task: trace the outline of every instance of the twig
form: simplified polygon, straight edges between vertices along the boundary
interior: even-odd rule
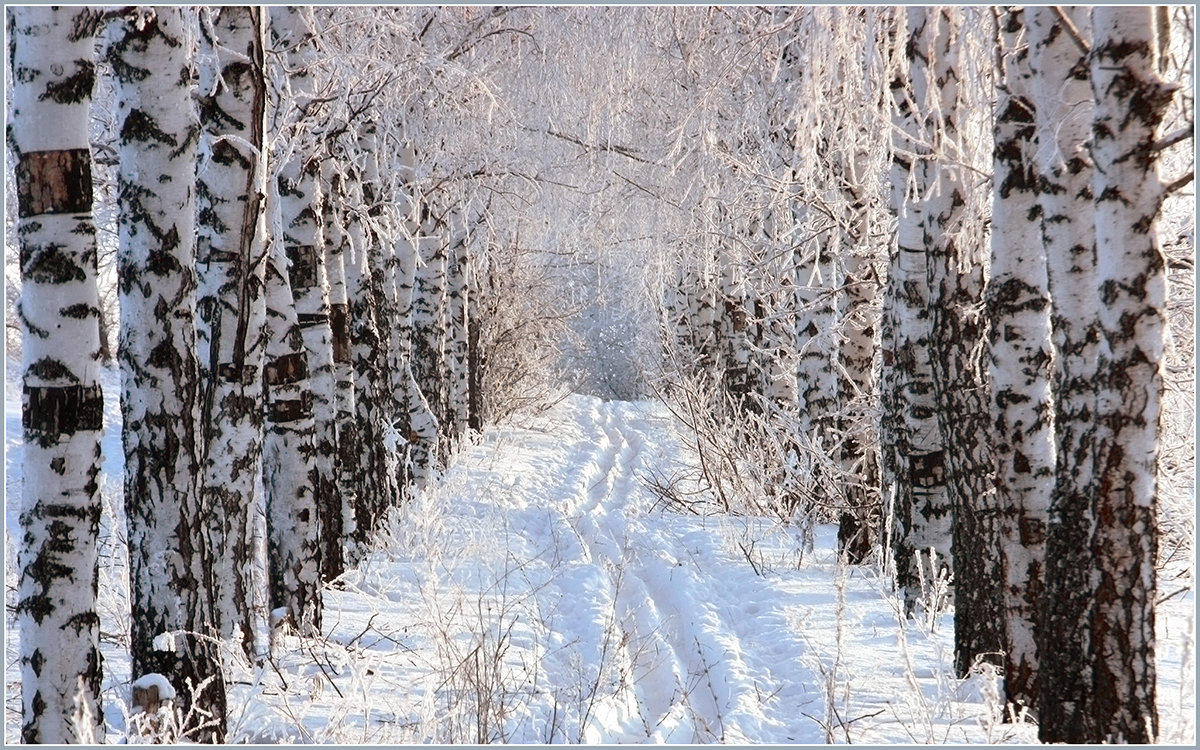
[[[1059,6],[1053,6],[1052,9],[1065,30],[1082,53],[1086,55],[1091,53],[1090,46],[1084,39],[1074,24],[1065,14]]]
[[[325,665],[321,662],[310,643],[307,647],[314,660],[325,676],[327,680],[337,693],[339,697],[344,699],[344,695],[337,686],[329,672],[325,669]]]
[[[1162,197],[1165,198],[1186,186],[1194,180],[1194,170],[1188,172],[1179,178],[1164,186]]]

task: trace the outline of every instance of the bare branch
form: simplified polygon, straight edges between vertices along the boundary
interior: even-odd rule
[[[1086,55],[1091,52],[1089,43],[1082,36],[1071,20],[1066,15],[1059,6],[1053,6],[1052,9],[1060,23],[1082,53]]]
[[[1188,172],[1179,178],[1164,186],[1162,197],[1164,199],[1172,194],[1185,187],[1193,181],[1194,177],[1194,170]]]
[[[1192,127],[1184,127],[1177,130],[1161,139],[1150,147],[1151,153],[1157,153],[1165,150],[1194,136]]]

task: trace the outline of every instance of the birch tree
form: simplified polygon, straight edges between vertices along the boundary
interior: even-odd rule
[[[318,139],[321,115],[328,115],[330,110],[319,101],[315,69],[318,59],[315,22],[311,8],[283,7],[271,9],[270,26],[278,62],[273,68],[273,87],[289,109],[282,115],[290,133],[276,140],[278,192],[281,224],[279,240],[283,243],[288,259],[288,276],[307,359],[314,423],[314,500],[319,516],[322,580],[331,581],[343,572],[341,499],[336,479],[336,412],[334,388],[333,342],[322,216],[327,198],[321,192],[321,163],[326,154],[323,141]]]
[[[315,493],[320,481],[315,462],[314,425],[307,357],[288,280],[286,255],[278,242],[272,244],[265,276],[266,330],[264,373],[266,425],[263,447],[263,479],[266,501],[269,606],[273,612],[283,607],[303,636],[319,633],[321,616],[319,514]]]
[[[358,454],[352,458],[355,475],[355,541],[358,546],[356,556],[364,553],[369,539],[384,511],[398,496],[395,473],[388,465],[384,440],[390,423],[385,405],[385,378],[386,351],[378,301],[378,282],[372,262],[372,255],[381,253],[380,240],[368,218],[363,176],[358,165],[349,163],[347,170],[345,220],[351,255],[345,259],[345,285],[351,321],[350,342],[353,368]]]
[[[892,88],[894,98],[893,125],[892,205],[898,216],[897,244],[890,260],[885,296],[892,313],[891,349],[883,351],[883,364],[894,390],[890,401],[900,415],[896,418],[895,483],[892,512],[893,543],[897,580],[910,613],[918,600],[922,580],[931,582],[950,570],[953,512],[947,484],[944,444],[938,423],[930,350],[931,325],[930,316],[929,262],[925,236],[926,209],[919,197],[928,194],[932,155],[925,144],[921,118],[929,109],[927,65],[934,47],[934,28],[930,16],[935,12],[915,7],[904,10],[903,59],[899,61]]]
[[[1103,338],[1098,365],[1096,419],[1107,435],[1096,451],[1095,535],[1090,546],[1099,573],[1091,624],[1096,662],[1093,714],[1097,731],[1088,742],[1147,743],[1156,741],[1158,733],[1155,658],[1155,602],[1157,595],[1157,467],[1166,302],[1165,263],[1154,227],[1165,189],[1157,174],[1158,129],[1175,89],[1160,78],[1153,7],[1098,7],[1093,10],[1093,41],[1089,63],[1095,108],[1092,119],[1093,191],[1095,204],[1097,289],[1100,301],[1099,322]]]
[[[202,12],[199,94],[202,135],[198,182],[197,255],[199,272],[198,343],[203,385],[201,423],[203,431],[202,496],[209,523],[210,545],[216,550],[212,578],[217,619],[223,636],[237,638],[248,655],[253,654],[255,629],[252,615],[253,559],[250,513],[257,503],[255,485],[260,476],[263,429],[263,329],[266,311],[264,293],[266,168],[264,162],[265,97],[264,58],[266,18],[261,7],[228,6]]]
[[[922,162],[921,199],[924,203],[923,244],[927,255],[930,319],[930,359],[937,421],[944,447],[945,473],[954,520],[952,525],[955,591],[955,659],[958,675],[965,675],[979,657],[998,662],[1003,646],[995,505],[994,470],[989,434],[989,386],[985,365],[987,320],[982,307],[987,260],[983,201],[968,175],[975,156],[973,145],[987,137],[972,127],[982,113],[966,83],[974,60],[980,59],[969,10],[944,8],[927,13],[927,43],[916,52],[927,61],[924,95],[919,106],[925,114],[926,136],[932,147],[931,158]]]
[[[1093,107],[1086,54],[1092,31],[1088,9],[1064,9],[1061,19],[1053,8],[1028,8],[1032,81],[1038,145],[1037,160],[1042,240],[1046,255],[1054,349],[1054,419],[1056,439],[1056,476],[1047,525],[1045,587],[1038,644],[1040,655],[1038,693],[1039,738],[1046,741],[1083,741],[1093,673],[1088,655],[1092,649],[1089,614],[1093,592],[1089,570],[1090,547],[1094,524],[1090,500],[1095,493],[1094,452],[1104,429],[1094,421],[1095,394],[1099,349],[1098,310],[1091,175],[1092,164],[1088,148]],[[1066,22],[1074,28],[1082,45],[1067,31]]]
[[[35,7],[10,8],[8,18],[13,85],[7,136],[15,164],[22,284],[18,312],[23,331],[21,546],[18,555],[19,576],[15,617],[19,632],[22,705],[21,736],[25,743],[91,743],[102,739],[100,621],[96,611],[98,576],[97,540],[101,514],[99,480],[103,398],[99,382],[100,358],[96,231],[92,215],[92,159],[88,144],[90,103],[95,76],[92,49],[100,13],[92,8]]]
[[[1018,710],[1035,711],[1038,679],[1037,640],[1044,580],[1046,524],[1054,485],[1055,457],[1051,384],[1053,353],[1050,322],[1051,305],[1041,229],[1041,208],[1038,202],[1037,133],[1025,15],[1021,9],[1008,9],[1000,15],[999,77],[995,119],[991,269],[987,290],[987,305],[990,322],[991,436],[996,468],[1005,633],[1004,665],[1006,701]]]
[[[198,364],[196,355],[195,170],[199,124],[193,100],[196,14],[181,7],[136,8],[111,26],[106,55],[116,79],[119,158],[117,199],[119,240],[118,269],[121,312],[119,350],[122,375],[123,442],[125,457],[124,499],[130,553],[131,651],[134,678],[153,672],[165,675],[176,689],[184,716],[202,716],[190,710],[194,702],[212,716],[211,727],[182,727],[195,738],[219,741],[223,735],[225,697],[222,673],[215,649],[209,578],[213,551],[208,548],[198,488]],[[203,695],[193,693],[208,679]]]
[[[345,557],[357,529],[353,510],[357,504],[356,470],[358,447],[353,366],[351,354],[351,320],[345,276],[345,264],[350,245],[344,222],[345,182],[333,157],[321,162],[321,189],[326,198],[322,205],[322,224],[329,282],[330,321],[333,359],[335,423],[337,439],[336,479],[341,509],[341,522],[339,544]],[[333,149],[334,144],[327,141],[327,148]]]

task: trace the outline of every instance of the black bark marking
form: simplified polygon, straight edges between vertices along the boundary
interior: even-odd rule
[[[45,90],[38,98],[39,101],[49,100],[62,105],[78,104],[90,98],[95,82],[95,66],[90,60],[74,60],[75,71],[67,77],[47,83]]]
[[[299,351],[278,358],[265,365],[265,381],[268,386],[273,386],[296,383],[308,377],[307,352]]]
[[[345,303],[336,303],[330,305],[330,320],[333,337],[333,359],[336,364],[349,364],[351,360],[350,329],[350,322],[349,306]]]
[[[92,207],[92,178],[90,149],[84,148],[50,151],[34,151],[20,154],[16,167],[19,217],[23,218],[45,214],[80,213],[90,212]]]
[[[326,324],[330,321],[328,314],[322,313],[298,313],[297,318],[298,326],[303,329],[312,328]]]
[[[60,314],[64,317],[72,319],[85,319],[89,317],[99,317],[100,311],[97,307],[84,303],[80,303],[60,309]]]
[[[139,108],[133,108],[126,115],[119,134],[121,145],[127,145],[133,142],[146,143],[155,142],[160,143],[172,148],[178,145],[177,141],[174,136],[162,130],[152,118]]]
[[[317,285],[318,268],[316,250],[315,246],[307,245],[293,245],[287,247],[287,255],[290,261],[289,272],[289,279],[292,290],[301,291],[313,288]]]
[[[32,377],[45,380],[60,380],[78,384],[79,379],[72,370],[60,361],[51,357],[44,357],[28,365],[26,372],[26,377]]]
[[[269,405],[267,419],[273,423],[285,423],[297,421],[304,418],[312,417],[312,398],[309,392],[305,391],[300,399],[274,401]]]
[[[64,436],[72,435],[81,430],[101,430],[103,421],[103,398],[99,384],[91,386],[75,385],[71,386],[45,387],[25,385],[23,389],[25,406],[22,414],[25,439],[45,447],[55,444]]]

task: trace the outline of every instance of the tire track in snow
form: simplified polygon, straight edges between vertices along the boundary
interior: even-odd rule
[[[613,697],[598,702],[593,719],[597,727],[607,727],[607,735],[596,728],[582,727],[583,738],[602,741],[734,741],[747,738],[736,726],[726,727],[728,716],[736,719],[754,686],[751,672],[742,659],[741,642],[716,607],[705,602],[710,583],[702,572],[681,559],[681,540],[664,531],[649,529],[643,519],[653,500],[635,475],[648,450],[648,421],[635,405],[616,402],[595,402],[576,417],[589,445],[576,452],[583,467],[578,484],[579,498],[566,518],[582,547],[583,557],[602,573],[592,578],[608,582],[619,632],[604,635],[619,642],[620,648],[612,657],[623,672]],[[613,725],[620,726],[625,736],[611,736]]]

